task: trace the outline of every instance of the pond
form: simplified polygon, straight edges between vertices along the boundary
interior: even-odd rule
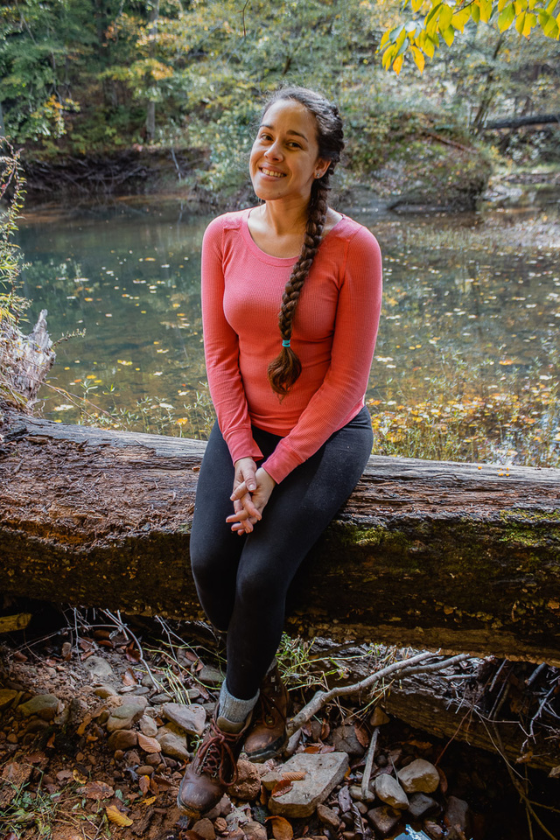
[[[23,294],[33,301],[29,321],[46,307],[52,339],[78,333],[56,346],[57,362],[43,391],[45,416],[62,422],[78,422],[85,410],[110,425],[109,411],[138,421],[137,429],[146,428],[145,417],[155,411],[165,418],[166,433],[204,437],[211,414],[206,386],[199,297],[200,242],[209,217],[193,216],[180,200],[170,201],[152,197],[112,201],[103,206],[84,205],[70,210],[61,206],[27,209],[17,237],[29,266],[23,273]],[[518,391],[528,380],[549,388],[559,374],[560,276],[557,227],[543,209],[492,210],[481,214],[400,216],[357,207],[346,211],[377,234],[384,256],[385,287],[383,312],[367,396],[371,406],[387,407],[411,398],[420,401],[429,397],[432,380],[444,374],[450,389],[464,389],[464,373],[475,371],[486,389]]]

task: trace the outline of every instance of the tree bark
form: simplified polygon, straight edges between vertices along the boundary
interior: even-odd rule
[[[560,664],[560,470],[450,463],[373,456],[353,495],[306,560],[291,589],[287,622],[290,632],[397,644]],[[198,472],[205,444],[199,441],[63,425],[6,411],[0,454],[0,581],[4,591],[38,598],[119,609],[133,613],[197,619],[202,615],[188,567],[189,535]]]
[[[489,129],[516,128],[533,125],[550,124],[560,125],[560,113],[556,114],[538,114],[513,118],[509,118],[487,122],[484,128]]]

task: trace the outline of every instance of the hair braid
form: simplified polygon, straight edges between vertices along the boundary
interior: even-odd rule
[[[330,188],[328,184],[330,170],[322,178],[314,183],[310,202],[308,219],[301,254],[293,269],[284,291],[282,299],[282,305],[279,315],[279,326],[282,340],[291,340],[293,321],[300,295],[320,245],[328,209],[327,196]],[[301,373],[301,363],[297,355],[291,347],[282,347],[280,353],[268,366],[268,377],[273,390],[284,398]]]
[[[279,326],[282,340],[288,342],[292,336],[294,318],[301,292],[321,243],[328,208],[327,199],[330,188],[330,178],[340,158],[344,145],[343,125],[336,106],[319,94],[304,88],[290,87],[275,92],[263,110],[263,116],[271,105],[281,99],[293,99],[305,106],[316,120],[319,157],[330,161],[326,174],[313,182],[308,211],[308,217],[302,250],[284,290],[279,318]],[[300,360],[292,348],[283,346],[279,354],[268,366],[268,376],[272,389],[283,399],[300,376],[302,368]]]

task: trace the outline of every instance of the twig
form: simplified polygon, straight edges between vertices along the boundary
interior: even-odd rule
[[[289,735],[309,721],[323,706],[338,697],[359,693],[370,688],[378,682],[388,676],[397,675],[401,678],[413,674],[437,670],[442,670],[459,661],[469,658],[468,654],[461,654],[442,661],[425,665],[418,664],[438,655],[431,652],[423,652],[407,659],[401,660],[383,668],[357,683],[351,685],[336,687],[328,691],[318,691],[313,697],[288,724],[288,731]]]
[[[132,639],[135,643],[139,652],[140,660],[146,669],[154,687],[162,691],[163,687],[154,676],[144,656],[142,647],[139,641],[135,635],[124,623],[121,618],[119,609],[116,612],[116,616],[109,610],[106,609],[101,611],[110,618],[119,628],[123,633]]]
[[[361,784],[362,800],[366,802],[372,770],[379,733],[379,725],[373,731],[371,740],[367,751],[365,765]]]

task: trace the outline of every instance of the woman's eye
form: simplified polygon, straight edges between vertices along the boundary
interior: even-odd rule
[[[289,146],[297,148],[301,148],[301,145],[298,143],[294,141],[290,141],[292,142],[288,143]]]

